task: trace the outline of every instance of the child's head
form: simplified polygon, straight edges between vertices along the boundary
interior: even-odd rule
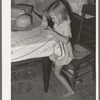
[[[56,2],[55,2],[47,9],[48,17],[51,18],[54,23],[59,24],[63,21],[66,20],[70,19],[69,18],[68,12],[67,9],[63,3],[59,1],[58,1]]]

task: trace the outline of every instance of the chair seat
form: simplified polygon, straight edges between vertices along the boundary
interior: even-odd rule
[[[71,66],[72,64],[76,66],[82,63],[89,61],[90,63],[90,60],[94,58],[94,51],[89,48],[88,49],[85,45],[81,44],[75,44],[74,47],[74,52],[75,58],[70,62],[71,63],[66,66],[71,68]]]

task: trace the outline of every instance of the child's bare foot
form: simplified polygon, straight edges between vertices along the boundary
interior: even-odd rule
[[[72,91],[68,91],[64,96],[64,97],[68,97],[76,93],[75,92],[74,90],[70,90]]]

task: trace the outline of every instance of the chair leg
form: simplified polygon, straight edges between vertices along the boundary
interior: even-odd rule
[[[85,14],[83,12],[80,25],[78,36],[77,39],[77,44],[79,42],[81,33],[82,25]]]
[[[73,78],[71,84],[72,89],[74,89],[76,81],[75,82],[75,78]]]
[[[76,64],[72,64],[74,67],[73,76],[72,83],[73,81],[72,86],[73,90],[74,89],[76,81],[77,73],[77,66],[74,65]]]

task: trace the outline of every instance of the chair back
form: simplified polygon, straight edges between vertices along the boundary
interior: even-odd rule
[[[90,5],[84,4],[86,5],[83,5],[82,11],[82,15],[83,13],[86,14],[87,14],[95,16],[96,12],[95,14],[96,10],[95,12],[96,8],[95,10],[95,5]]]

